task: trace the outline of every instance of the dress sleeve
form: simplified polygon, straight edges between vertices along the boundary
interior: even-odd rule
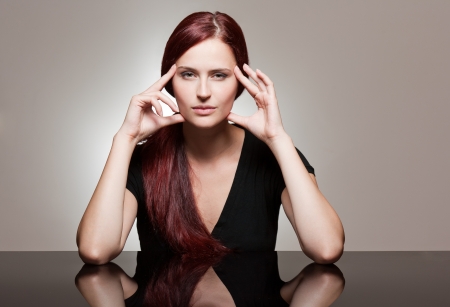
[[[129,167],[128,172],[126,187],[135,197],[139,205],[143,200],[144,195],[143,186],[142,167],[140,153],[141,149],[138,144],[135,149],[131,158]]]
[[[305,167],[308,171],[308,172],[314,174],[315,176],[315,172],[314,169],[310,164],[304,155],[296,148],[296,150],[302,161]]]

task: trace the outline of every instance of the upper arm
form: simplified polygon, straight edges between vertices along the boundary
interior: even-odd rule
[[[134,195],[127,189],[125,189],[124,203],[123,216],[123,224],[121,237],[120,244],[120,251],[122,251],[124,247],[129,234],[136,218],[137,214],[138,204],[136,199]]]

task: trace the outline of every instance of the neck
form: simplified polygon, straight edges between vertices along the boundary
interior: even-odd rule
[[[212,162],[223,155],[228,153],[229,150],[234,150],[236,146],[240,146],[241,134],[243,137],[243,131],[240,129],[231,125],[226,120],[215,127],[204,129],[193,126],[186,122],[183,123],[183,133],[185,141],[186,154],[192,159],[199,161],[208,161]]]

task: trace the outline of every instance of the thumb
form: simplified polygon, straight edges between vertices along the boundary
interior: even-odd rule
[[[227,120],[231,121],[247,129],[248,129],[247,124],[247,118],[236,114],[231,112],[230,112],[228,116],[227,115]]]

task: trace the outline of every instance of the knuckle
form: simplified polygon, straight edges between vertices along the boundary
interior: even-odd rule
[[[154,91],[154,86],[156,85],[153,85],[151,86],[144,91],[143,93],[150,93]]]

